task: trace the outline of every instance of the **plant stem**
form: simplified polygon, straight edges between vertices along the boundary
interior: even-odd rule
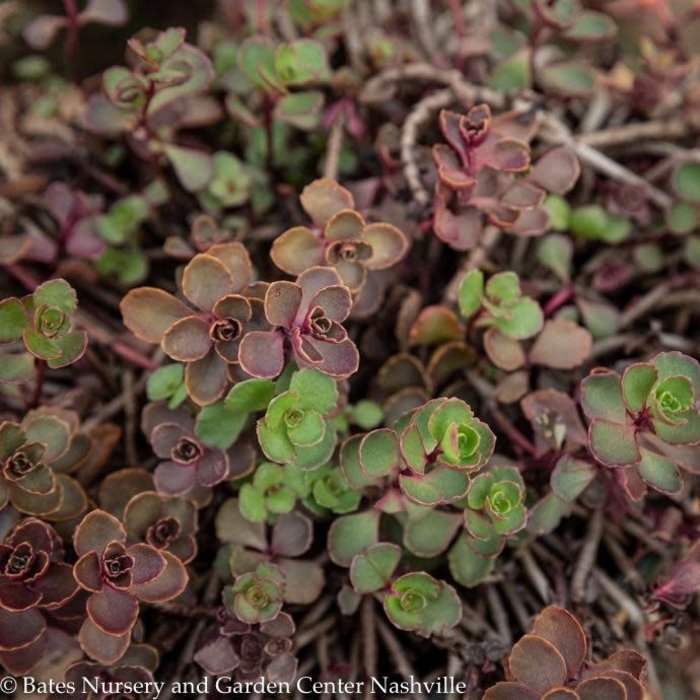
[[[39,405],[45,380],[46,368],[46,361],[37,358],[36,367],[37,372],[36,377],[36,383],[33,395],[29,404],[29,408],[35,408]]]
[[[574,297],[574,290],[572,286],[568,285],[562,289],[549,299],[543,308],[544,317],[550,317],[556,311]]]
[[[64,46],[64,57],[74,78],[76,73],[76,62],[80,28],[78,11],[75,0],[63,0],[64,9],[67,17],[67,31]]]

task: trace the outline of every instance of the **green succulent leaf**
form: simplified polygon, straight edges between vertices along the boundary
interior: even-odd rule
[[[195,423],[195,433],[200,440],[209,446],[224,449],[228,449],[237,440],[245,425],[247,414],[230,410],[222,400],[201,408]]]
[[[671,495],[676,495],[681,492],[684,483],[682,475],[678,467],[669,460],[657,454],[646,449],[641,449],[641,459],[638,466],[639,475],[649,486],[663,493]]]
[[[484,289],[484,276],[482,270],[475,269],[468,272],[462,281],[459,291],[459,305],[460,313],[464,319],[468,319],[476,313],[481,306]]]
[[[371,545],[362,553],[355,556],[352,560],[350,568],[350,578],[353,588],[357,593],[364,594],[369,593],[383,589],[389,582],[401,558],[401,548],[394,544],[384,542]]]
[[[37,308],[43,305],[57,309],[66,314],[72,313],[77,307],[78,302],[76,293],[70,285],[64,279],[54,279],[44,283],[36,288],[33,294],[34,302]]]
[[[290,384],[290,390],[295,392],[298,396],[298,408],[303,409],[313,409],[322,414],[327,414],[336,408],[338,399],[337,383],[333,378],[314,369],[305,368],[293,373]]]
[[[679,197],[687,201],[695,203],[700,203],[700,164],[692,162],[688,162],[678,167],[674,174],[672,183],[675,191]]]
[[[590,447],[596,459],[610,466],[621,466],[635,464],[640,460],[640,452],[636,441],[634,427],[598,420],[594,420],[591,424],[589,430]]]
[[[436,557],[443,553],[449,545],[461,523],[460,514],[436,510],[429,510],[418,518],[409,518],[404,526],[403,539],[404,546],[412,553],[420,557]]]
[[[354,557],[370,546],[377,543],[379,538],[379,523],[380,513],[374,509],[363,512],[342,516],[334,520],[330,527],[328,535],[328,552],[332,561],[339,566],[350,567]]]
[[[236,383],[229,392],[224,401],[227,407],[231,410],[244,413],[250,413],[263,410],[267,408],[274,394],[275,386],[271,380],[254,378]]]
[[[9,298],[0,301],[0,343],[10,342],[22,338],[22,331],[29,327],[29,320],[26,314],[23,306],[19,300],[15,298]]]
[[[475,587],[489,576],[495,565],[495,559],[481,555],[469,546],[470,541],[474,541],[464,531],[458,538],[448,554],[448,561],[451,574],[454,580],[463,586],[469,588]]]

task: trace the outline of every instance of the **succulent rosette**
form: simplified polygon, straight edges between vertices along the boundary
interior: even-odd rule
[[[5,422],[0,425],[0,507],[10,502],[20,512],[53,520],[68,520],[81,514],[86,509],[87,499],[83,489],[68,473],[76,469],[86,456],[91,443],[86,436],[78,433],[78,420],[74,413],[51,407],[43,407],[26,414],[21,424]]]
[[[10,672],[17,675],[26,673],[36,665],[47,650],[47,623],[42,612],[56,610],[73,598],[79,589],[73,577],[72,566],[63,561],[64,553],[62,540],[51,526],[35,518],[28,518],[19,523],[0,546],[0,663]]]
[[[341,324],[348,317],[352,304],[352,297],[336,272],[329,268],[313,267],[300,274],[296,282],[280,281],[271,283],[265,295],[265,316],[273,329],[269,331],[253,331],[246,334],[241,343],[239,359],[242,368],[253,377],[272,378],[282,373],[288,353],[300,367],[310,367],[337,378],[346,378],[355,372],[359,365],[359,352]]]
[[[322,178],[305,187],[300,198],[302,206],[314,223],[314,229],[303,226],[294,227],[281,234],[274,242],[270,253],[272,260],[279,268],[292,275],[299,275],[311,267],[326,264],[334,267],[345,285],[354,293],[363,287],[369,271],[383,270],[391,267],[404,257],[408,249],[408,239],[399,229],[388,223],[366,223],[363,217],[354,210],[354,199],[350,191],[329,178]]]
[[[563,194],[573,187],[580,173],[580,166],[574,153],[563,145],[546,152],[532,168],[529,143],[538,127],[535,115],[516,111],[506,112],[493,117],[487,103],[473,106],[465,116],[445,109],[440,113],[440,126],[447,143],[434,145],[432,153],[438,176],[434,196],[435,218],[434,229],[437,237],[457,250],[468,250],[477,245],[483,229],[484,214],[491,223],[512,233],[528,236],[542,235],[551,223],[544,203],[547,192]]]
[[[408,469],[399,478],[400,487],[406,497],[418,503],[435,505],[440,502],[453,502],[466,494],[470,474],[478,471],[488,462],[495,445],[495,437],[489,427],[475,416],[470,406],[460,399],[443,399],[431,400],[415,411],[400,434],[400,449],[403,460]]]
[[[225,588],[223,594],[224,605],[229,612],[242,622],[250,624],[272,621],[278,615],[281,610],[283,602],[284,576],[280,570],[273,565],[260,564],[254,571],[237,576],[233,585]]]
[[[76,293],[64,279],[52,279],[38,286],[32,294],[22,298],[10,297],[0,301],[0,343],[7,343],[22,340],[27,350],[37,359],[45,361],[49,368],[56,369],[72,364],[81,358],[87,348],[87,335],[84,331],[75,329],[72,314],[76,311],[78,302]]]
[[[508,680],[489,688],[483,696],[484,700],[597,700],[643,700],[645,693],[643,682],[646,669],[646,661],[640,653],[632,650],[621,650],[598,664],[586,663],[588,647],[585,633],[579,621],[569,612],[559,607],[549,606],[538,615],[531,631],[523,637],[513,647],[507,661]]]
[[[455,590],[449,585],[435,579],[427,573],[416,572],[403,575],[393,582],[390,591],[384,600],[384,608],[387,615],[394,625],[401,629],[413,631],[422,636],[428,637],[434,634],[441,634],[457,624],[461,618],[462,608],[460,600]]]
[[[87,616],[80,630],[79,641],[86,653],[100,663],[113,664],[123,656],[129,644],[131,631],[137,620],[140,602],[155,603],[171,600],[183,592],[187,584],[188,575],[181,561],[171,553],[143,543],[128,545],[125,528],[115,517],[101,510],[95,510],[86,515],[76,529],[74,535],[74,547],[78,558],[74,570],[75,581],[89,594],[86,606]]]
[[[193,559],[197,551],[195,536],[197,528],[197,512],[195,506],[191,501],[178,497],[169,497],[153,492],[147,491],[136,495],[127,503],[124,513],[123,521],[127,536],[127,541],[131,543],[143,542],[157,549],[170,552],[186,564]]]
[[[290,389],[272,399],[264,417],[257,422],[257,432],[261,448],[268,458],[277,462],[294,465],[304,469],[312,469],[320,466],[330,459],[337,441],[336,432],[327,417],[336,409],[339,397],[336,381],[316,370],[305,368],[294,373],[290,382]]]
[[[196,309],[191,308],[169,293],[157,288],[145,287],[129,291],[120,304],[125,324],[136,336],[150,343],[159,343],[167,355],[177,361],[186,363],[185,380],[189,396],[200,405],[209,404],[221,397],[229,383],[228,365],[238,362],[239,346],[254,315],[253,302],[243,294],[251,281],[252,267],[248,252],[239,242],[212,245],[205,253],[197,254],[184,269],[181,286],[183,295]]]
[[[632,364],[620,375],[613,370],[595,369],[581,384],[583,410],[590,420],[589,431],[589,446],[594,457],[604,465],[621,468],[625,486],[631,495],[642,497],[645,484],[665,493],[678,493],[683,485],[681,469],[686,462],[677,448],[700,443],[700,365],[698,361],[679,352],[668,352],[657,355],[652,361]]]
[[[228,612],[224,607],[217,612],[218,627],[203,634],[199,649],[196,653],[194,659],[206,672],[214,676],[232,673],[235,678],[242,681],[256,679],[262,676],[269,682],[292,682],[296,675],[297,661],[293,654],[293,636],[295,632],[295,625],[291,616],[282,611],[272,620],[254,625],[242,622]]]
[[[143,413],[143,428],[156,455],[162,460],[154,472],[154,481],[157,492],[167,496],[177,496],[195,494],[203,489],[207,490],[229,478],[243,476],[252,466],[245,458],[245,454],[237,448],[227,450],[206,445],[196,434],[194,419],[182,408],[172,411],[160,404],[151,404]]]
[[[520,472],[514,467],[495,467],[477,475],[471,480],[467,494],[467,508],[464,512],[465,525],[473,537],[484,540],[489,539],[494,532],[501,536],[508,536],[516,533],[524,527],[527,519],[527,510],[524,504],[525,486]]]

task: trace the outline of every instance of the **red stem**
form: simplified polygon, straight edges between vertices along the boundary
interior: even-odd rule
[[[543,312],[546,317],[550,317],[551,315],[574,297],[574,291],[572,286],[568,285],[562,289],[550,298],[543,308]]]
[[[70,67],[72,72],[76,73],[76,64],[80,27],[78,10],[75,0],[63,0],[64,9],[67,17],[67,29],[66,38],[64,44],[64,53],[66,60]]]

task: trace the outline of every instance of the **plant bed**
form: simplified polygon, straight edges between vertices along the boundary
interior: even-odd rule
[[[3,89],[0,95],[0,612],[0,691],[11,697],[133,698],[304,697],[433,697],[502,700],[676,700],[700,696],[699,608],[700,338],[700,183],[697,61],[700,9],[684,2],[264,0],[145,8],[118,0],[67,1],[59,9],[9,2],[0,8]]]

